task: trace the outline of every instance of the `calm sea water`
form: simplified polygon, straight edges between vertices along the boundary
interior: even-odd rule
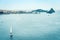
[[[38,14],[14,14],[4,15],[0,15],[0,40],[11,40],[10,37],[10,28],[12,25],[13,29],[13,40],[60,40],[60,16],[59,12],[55,12],[57,13],[49,14],[44,13]]]

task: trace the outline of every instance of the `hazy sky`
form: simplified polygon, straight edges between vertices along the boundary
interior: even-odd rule
[[[60,0],[0,0],[0,9],[1,9],[14,10],[28,10],[41,8],[39,9],[48,9],[52,8],[56,9],[60,9]]]

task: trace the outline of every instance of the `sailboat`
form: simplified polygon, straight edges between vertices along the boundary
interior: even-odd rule
[[[13,33],[12,29],[12,25],[10,28],[10,38],[14,37],[13,36],[13,34],[11,33]]]

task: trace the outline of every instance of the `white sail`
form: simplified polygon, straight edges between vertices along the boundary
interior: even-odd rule
[[[12,33],[12,25],[10,28],[10,33]]]

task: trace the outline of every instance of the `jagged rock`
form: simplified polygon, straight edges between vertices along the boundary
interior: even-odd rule
[[[51,14],[55,12],[55,11],[52,7],[47,13]]]

